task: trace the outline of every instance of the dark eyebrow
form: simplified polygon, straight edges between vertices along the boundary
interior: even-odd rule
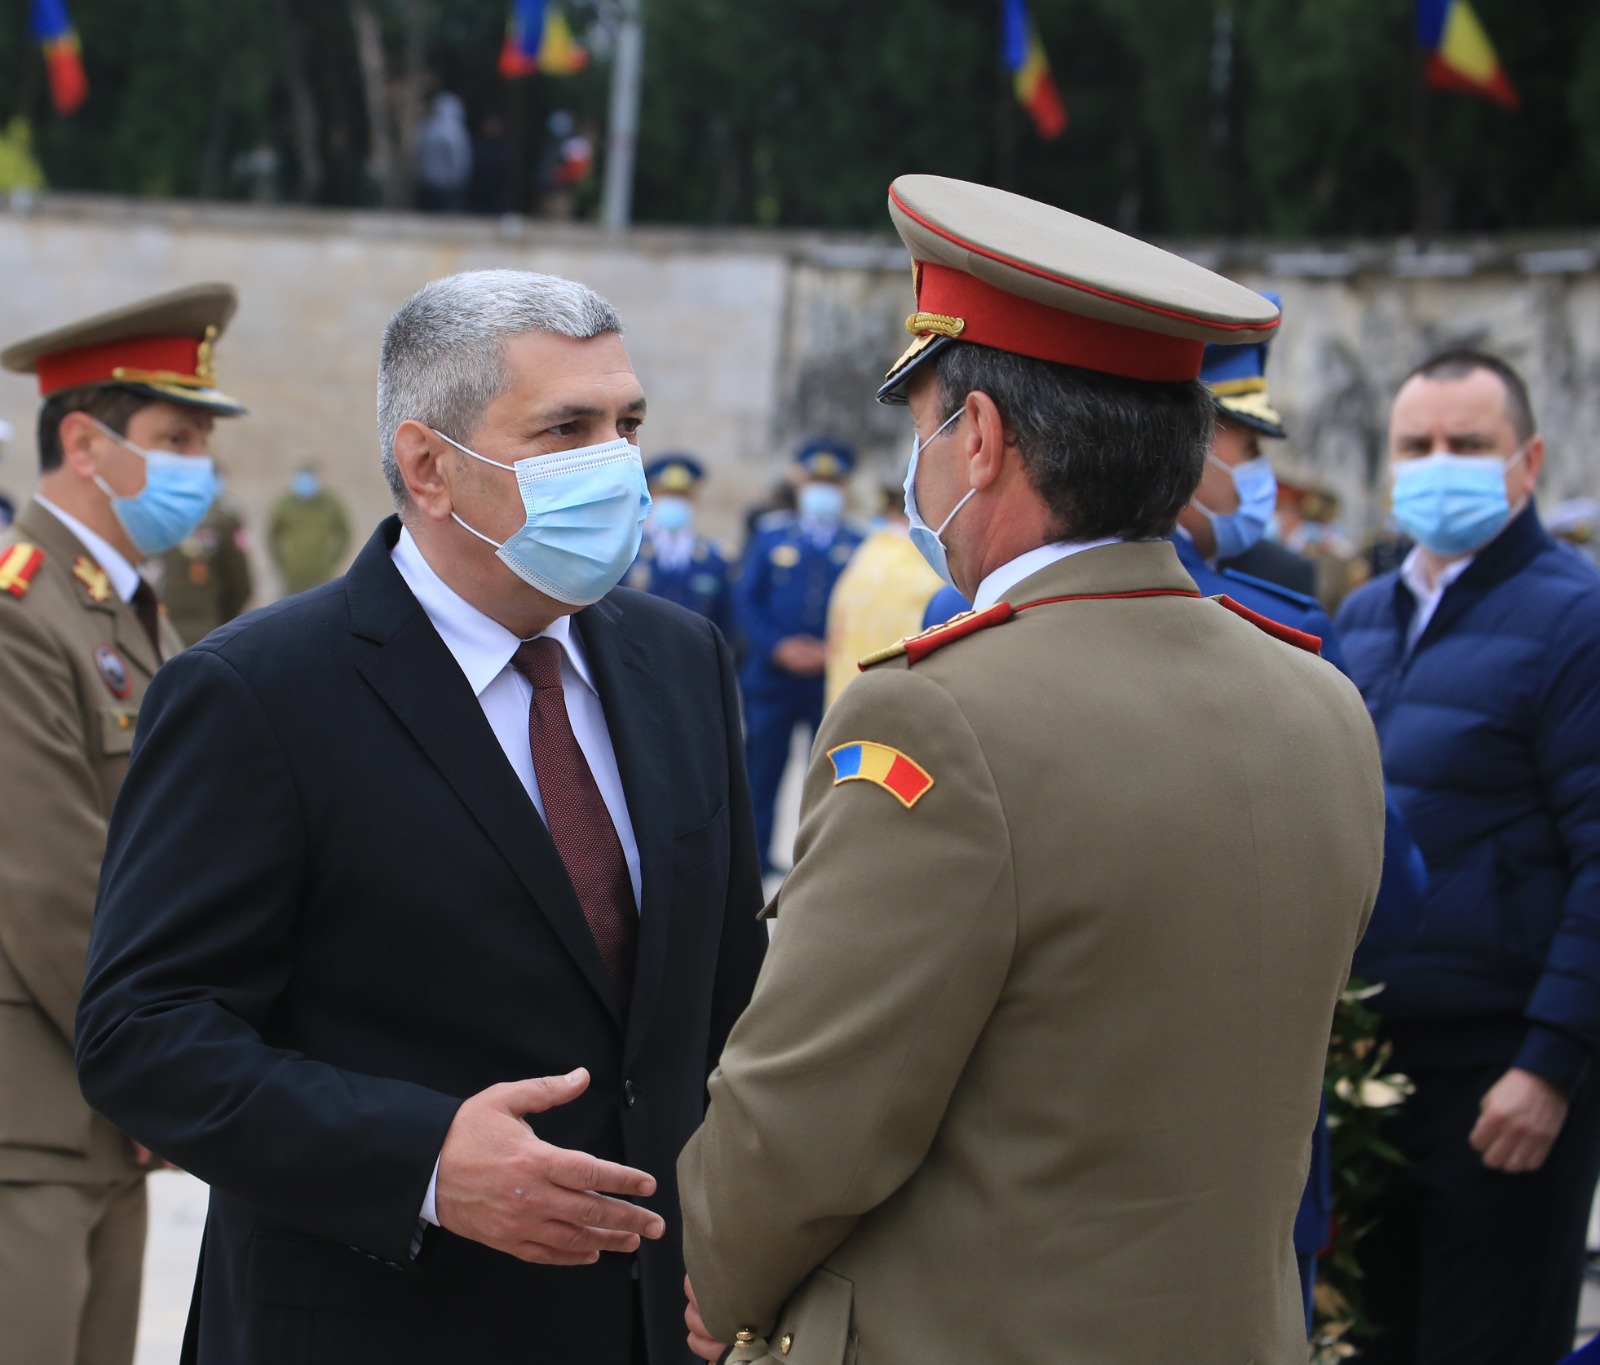
[[[570,404],[548,410],[535,418],[532,424],[540,429],[573,421],[598,418],[606,415],[605,411],[592,405]],[[642,393],[638,398],[626,405],[622,410],[625,415],[643,414],[648,406]]]

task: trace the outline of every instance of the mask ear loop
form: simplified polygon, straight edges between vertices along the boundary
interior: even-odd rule
[[[109,438],[115,443],[136,454],[148,464],[148,452],[127,439],[99,419],[89,414],[84,414]],[[96,486],[114,503],[123,501],[112,489],[97,470],[92,479]]]

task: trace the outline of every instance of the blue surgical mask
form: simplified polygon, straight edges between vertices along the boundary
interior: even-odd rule
[[[1269,462],[1261,455],[1233,467],[1213,455],[1208,457],[1210,462],[1228,471],[1234,482],[1239,498],[1239,507],[1231,513],[1216,513],[1197,500],[1195,504],[1210,522],[1216,541],[1215,560],[1229,560],[1245,553],[1262,539],[1275,512],[1278,488],[1275,475]]]
[[[1396,520],[1419,543],[1436,554],[1454,556],[1474,551],[1493,539],[1508,522],[1511,511],[1505,488],[1505,473],[1523,457],[1525,446],[1506,462],[1495,456],[1465,456],[1439,451],[1424,457],[1397,462],[1394,469],[1393,510]]]
[[[688,531],[693,524],[694,512],[692,503],[686,498],[675,495],[665,495],[654,500],[651,516],[652,524],[657,531],[671,536]]]
[[[805,485],[799,492],[797,498],[798,511],[803,520],[827,523],[837,522],[843,514],[845,502],[844,491],[836,484],[813,482]]]
[[[615,587],[637,555],[651,500],[638,447],[623,439],[546,456],[524,458],[510,465],[481,456],[443,433],[435,433],[473,459],[516,473],[526,522],[501,544],[473,528],[452,511],[452,517],[471,534],[496,547],[496,556],[520,579],[556,600],[575,607],[590,606]]]
[[[102,422],[95,421],[104,433],[123,447],[139,455],[145,461],[146,475],[144,489],[129,498],[119,497],[97,473],[93,479],[110,500],[114,512],[138,552],[146,558],[164,553],[182,543],[202,523],[220,488],[213,460],[208,456],[187,456],[172,451],[140,448]]]
[[[909,522],[909,534],[913,544],[925,560],[946,584],[955,586],[948,564],[947,553],[941,537],[957,514],[978,490],[971,487],[935,531],[923,520],[916,501],[915,482],[921,450],[932,443],[964,413],[964,408],[958,408],[925,442],[919,437],[914,438],[913,450],[904,483],[904,509]]]
[[[314,472],[306,470],[295,472],[290,481],[290,490],[295,497],[302,499],[311,499],[320,491],[320,480],[318,475]]]

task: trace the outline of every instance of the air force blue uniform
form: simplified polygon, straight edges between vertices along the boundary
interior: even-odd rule
[[[781,640],[793,636],[825,637],[827,606],[837,579],[863,538],[860,532],[843,522],[830,526],[807,526],[795,513],[775,512],[760,521],[746,551],[734,595],[735,617],[747,651],[741,677],[745,705],[748,764],[758,845],[765,871],[771,871],[770,848],[776,799],[795,726],[802,724],[814,733],[823,712],[824,676],[800,677],[781,669],[772,660],[772,653]]]
[[[694,535],[686,554],[667,537],[657,537],[646,534],[642,541],[639,553],[625,580],[627,586],[665,599],[708,618],[728,638],[733,634],[731,567],[715,544],[703,536]]]

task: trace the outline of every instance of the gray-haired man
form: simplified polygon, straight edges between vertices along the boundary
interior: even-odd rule
[[[673,1158],[702,1115],[705,1078],[752,987],[765,938],[753,915],[761,900],[730,660],[722,638],[697,615],[614,586],[633,558],[647,501],[636,441],[645,406],[610,306],[580,284],[516,272],[480,272],[430,284],[390,321],[379,367],[382,464],[398,505],[343,579],[238,621],[170,663],[147,694],[129,779],[113,822],[78,1031],[80,1074],[88,1098],[127,1132],[214,1186],[187,1359],[228,1365],[518,1359],[576,1365],[685,1360]]]

